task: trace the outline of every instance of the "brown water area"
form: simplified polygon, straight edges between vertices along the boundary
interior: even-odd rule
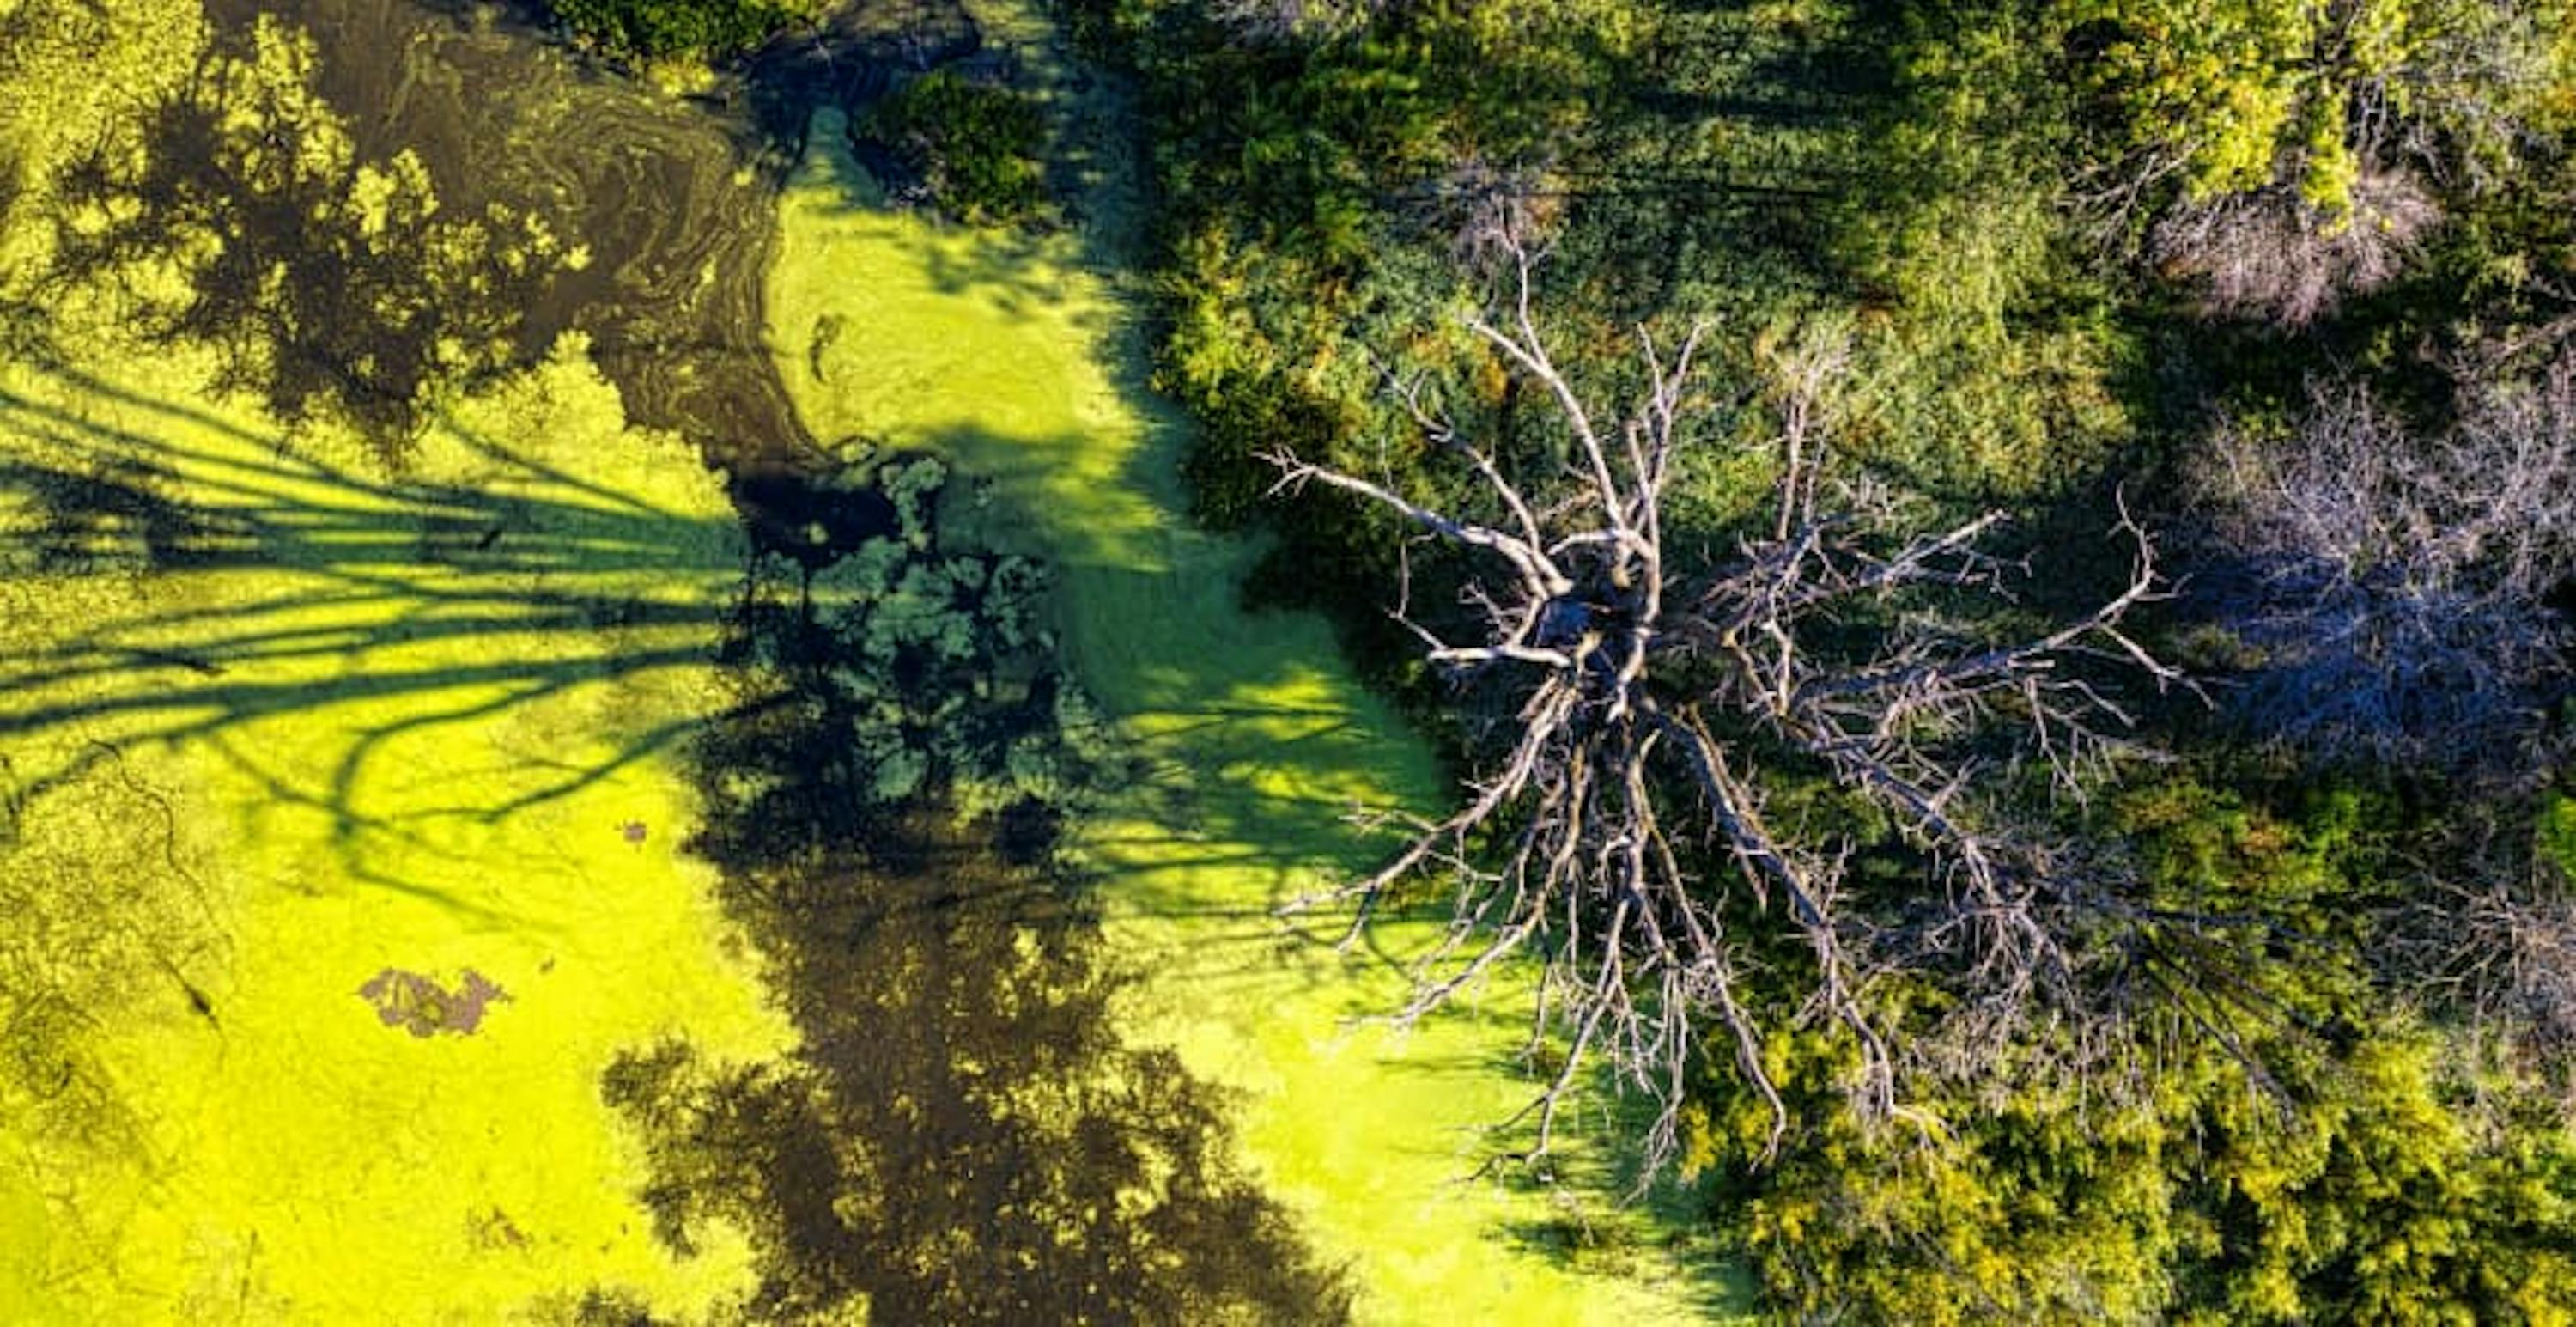
[[[858,8],[778,45],[698,97],[671,96],[586,64],[519,15],[391,0],[308,0],[280,10],[215,0],[220,42],[241,43],[263,13],[310,30],[320,48],[319,92],[348,122],[360,161],[417,153],[445,217],[533,216],[577,262],[531,279],[499,320],[523,360],[578,330],[638,421],[679,431],[729,472],[753,547],[726,650],[738,702],[695,746],[708,813],[691,846],[723,870],[723,904],[753,942],[804,1043],[792,1058],[757,1064],[713,1062],[683,1042],[634,1048],[602,1085],[654,1159],[646,1201],[666,1242],[685,1253],[710,1219],[748,1231],[761,1259],[749,1320],[936,1322],[1320,1321],[1348,1316],[1348,1284],[1314,1258],[1280,1209],[1234,1166],[1222,1098],[1190,1079],[1171,1052],[1124,1046],[1108,1015],[1122,976],[1052,846],[1068,806],[1025,793],[965,816],[948,790],[970,767],[1057,743],[1065,682],[1042,640],[1012,622],[1028,578],[971,549],[939,550],[926,511],[904,516],[862,476],[839,476],[790,408],[763,339],[762,280],[774,240],[771,204],[812,104],[874,96],[892,59],[918,66],[973,51],[973,24],[946,5]],[[856,551],[894,549],[951,587],[949,634],[890,637],[859,607],[819,608],[815,585]],[[359,993],[416,1036],[470,1032],[501,992],[469,971],[457,986],[390,968]],[[370,333],[345,302],[313,301],[298,347],[347,380]],[[582,1305],[590,1321],[646,1321],[642,1306],[603,1286]],[[309,258],[285,221],[246,242]],[[886,769],[917,761],[919,786],[886,801]]]
[[[663,94],[585,65],[518,13],[374,0],[304,0],[281,8],[244,0],[211,0],[209,17],[238,31],[266,12],[310,30],[321,49],[318,90],[347,120],[361,158],[381,161],[407,149],[423,160],[446,213],[472,216],[497,203],[539,216],[565,242],[587,247],[589,262],[556,275],[521,308],[520,347],[533,357],[568,329],[591,333],[593,355],[621,390],[636,422],[682,431],[718,456],[785,458],[810,446],[761,346],[760,284],[774,234],[767,209],[784,156],[747,113]]]

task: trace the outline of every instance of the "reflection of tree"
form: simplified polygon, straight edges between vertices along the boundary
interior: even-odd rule
[[[353,419],[393,446],[418,431],[428,395],[444,384],[501,367],[513,351],[521,313],[558,265],[557,244],[534,220],[495,205],[480,217],[443,215],[421,159],[407,151],[380,163],[359,160],[346,128],[313,90],[313,41],[263,17],[240,49],[210,51],[186,89],[142,118],[138,134],[113,136],[71,166],[60,183],[60,260],[65,279],[76,284],[109,273],[123,278],[141,328],[158,341],[208,344],[222,353],[219,387],[260,392],[280,417],[299,420],[323,410]],[[186,280],[172,283],[163,267],[176,257]]]
[[[902,630],[900,645],[871,654],[886,608],[818,612],[814,572],[802,567],[757,586],[742,624],[742,654],[772,663],[750,676],[755,696],[702,743],[710,812],[700,848],[726,868],[729,906],[766,952],[804,1042],[792,1061],[751,1066],[710,1064],[675,1042],[626,1058],[609,1075],[606,1095],[643,1128],[657,1175],[647,1194],[666,1240],[685,1250],[702,1221],[727,1219],[751,1234],[765,1273],[751,1312],[758,1320],[837,1320],[856,1304],[886,1322],[1301,1321],[1344,1317],[1348,1292],[1304,1250],[1279,1211],[1230,1163],[1218,1098],[1190,1081],[1174,1053],[1122,1046],[1109,1013],[1119,982],[1090,923],[1044,864],[1057,784],[1024,786],[993,815],[963,820],[948,803],[979,776],[972,751],[933,757],[924,794],[890,805],[878,796],[886,753],[849,737],[879,725],[872,713],[937,711],[955,731],[983,734],[986,760],[1025,764],[1034,742],[1058,769],[1080,768],[1059,689],[1035,640],[1008,641],[1012,595],[952,600],[950,631]],[[942,568],[941,582],[991,580],[959,571],[979,554],[938,554],[923,541],[908,565]]]

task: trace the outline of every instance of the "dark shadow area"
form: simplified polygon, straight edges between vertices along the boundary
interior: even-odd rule
[[[1582,165],[1559,165],[1568,209],[1559,283],[1604,282],[1619,317],[1633,320],[1706,302],[1817,298],[1848,285],[1834,243],[1855,198],[1880,187],[1865,139],[1893,99],[1895,74],[1889,63],[1891,15],[1863,12],[1844,18],[1732,2],[1673,7],[1631,61],[1634,81],[1590,128]]]
[[[281,420],[301,421],[323,413],[355,422],[395,454],[424,426],[430,396],[501,368],[512,357],[523,317],[562,259],[553,239],[519,212],[496,204],[477,212],[442,207],[417,159],[362,157],[341,128],[316,114],[313,89],[293,74],[304,55],[298,38],[265,28],[219,37],[201,57],[192,80],[140,118],[136,130],[97,143],[58,180],[56,281],[69,288],[116,280],[128,292],[127,317],[152,341],[212,346],[220,353],[217,390],[255,392]],[[160,267],[175,258],[185,267],[175,288]]]
[[[900,75],[916,74],[975,56],[985,48],[981,27],[957,0],[860,0],[834,5],[810,27],[778,35],[750,57],[740,74],[752,121],[766,141],[791,162],[804,148],[808,121],[816,107],[832,106],[856,113],[881,99]]]
[[[1337,1321],[1347,1316],[1350,1288],[1307,1250],[1286,1217],[1232,1161],[1224,1096],[1192,1080],[1173,1051],[1125,1046],[1111,1011],[1125,981],[1053,851],[1057,829],[1103,781],[1130,778],[1027,624],[1034,567],[1007,556],[939,550],[931,525],[936,486],[903,478],[932,463],[897,457],[879,467],[877,487],[896,494],[902,553],[881,542],[842,558],[765,560],[726,651],[740,662],[741,703],[697,742],[708,817],[694,847],[724,869],[726,907],[754,939],[803,1039],[792,1058],[758,1065],[712,1064],[677,1042],[623,1057],[603,1088],[645,1135],[656,1176],[646,1195],[665,1243],[686,1253],[713,1219],[747,1231],[759,1252],[760,1288],[745,1310],[755,1321],[833,1318],[864,1305],[872,1320],[931,1323]],[[938,626],[916,613],[929,581],[966,589],[935,595]],[[632,1306],[605,1295],[591,1306],[601,1318],[632,1317]]]

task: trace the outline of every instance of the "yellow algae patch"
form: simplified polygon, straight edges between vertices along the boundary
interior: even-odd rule
[[[845,150],[840,117],[822,114],[782,203],[782,240],[767,305],[779,368],[814,434],[941,450],[998,491],[984,538],[1048,557],[1060,567],[1065,638],[1075,672],[1140,745],[1155,774],[1076,832],[1085,858],[1101,871],[1112,946],[1144,979],[1126,1012],[1136,1039],[1176,1045],[1192,1071],[1244,1092],[1240,1130],[1249,1163],[1304,1222],[1324,1258],[1351,1262],[1363,1318],[1396,1322],[1662,1322],[1720,1312],[1739,1294],[1731,1284],[1600,1200],[1471,1180],[1484,1127],[1512,1114],[1534,1089],[1508,1063],[1526,1007],[1526,976],[1499,980],[1481,1006],[1430,1022],[1404,1042],[1348,1027],[1351,1015],[1393,1009],[1405,989],[1404,957],[1432,939],[1428,926],[1384,926],[1353,956],[1284,931],[1268,915],[1280,899],[1362,868],[1384,847],[1348,828],[1355,806],[1433,808],[1447,795],[1424,746],[1342,667],[1326,624],[1302,615],[1246,615],[1238,595],[1254,549],[1192,528],[1176,471],[1184,433],[1141,389],[1132,316],[1071,234],[1036,238],[951,229],[876,206],[877,192]],[[1619,1233],[1620,1257],[1582,1266],[1539,1247],[1566,1226]]]
[[[110,125],[183,84],[191,74],[205,23],[197,0],[0,0],[0,87],[9,91],[0,103],[0,200],[22,190],[40,194],[57,170],[80,153],[95,149]],[[41,227],[25,227],[0,235],[0,255],[21,263],[47,238]]]
[[[749,1251],[721,1236],[686,1263],[659,1248],[637,1199],[644,1168],[600,1094],[600,1075],[618,1053],[674,1035],[723,1055],[776,1055],[789,1039],[713,904],[710,871],[680,851],[696,816],[681,745],[723,701],[711,652],[742,566],[737,526],[717,480],[676,438],[632,430],[576,338],[546,363],[440,417],[407,474],[388,477],[356,440],[309,429],[290,440],[263,418],[192,392],[206,366],[185,357],[0,372],[0,910],[24,922],[0,940],[0,1307],[0,1317],[99,1321],[484,1322],[562,1316],[590,1286],[627,1290],[671,1312],[703,1311],[740,1293]]]

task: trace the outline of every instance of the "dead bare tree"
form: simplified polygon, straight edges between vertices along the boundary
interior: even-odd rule
[[[2571,1072],[2570,1051],[2576,1051],[2576,900],[2546,862],[2537,863],[2519,878],[2498,871],[2432,892],[2413,928],[2420,950],[2442,945],[2438,955],[2405,955],[2435,992],[2445,987],[2472,1020],[2517,1057],[2525,1069],[2555,1082],[2566,1108],[2576,1113],[2576,1072]]]
[[[2080,228],[2111,253],[2145,256],[2163,276],[2186,282],[2203,315],[2302,328],[2396,277],[2443,219],[2444,201],[2482,192],[2525,171],[2530,160],[2560,151],[2548,130],[2552,20],[2543,7],[2516,0],[2441,0],[2407,7],[2401,43],[2365,30],[2390,15],[2360,4],[2311,5],[2288,31],[2302,51],[2274,50],[2268,58],[2296,62],[2301,77],[2280,124],[2297,130],[2275,139],[2263,177],[2215,187],[2199,170],[2240,112],[2217,119],[2171,114],[2167,103],[2143,102],[2078,171],[2066,196]],[[2104,20],[2078,29],[2084,63],[2112,56],[2104,71],[2166,58],[2144,29]],[[2174,68],[2187,84],[2209,75]],[[2127,75],[2112,73],[2106,87],[2120,86]]]
[[[1411,211],[1432,234],[1446,236],[1452,257],[1466,270],[1484,277],[1509,269],[1518,238],[1541,231],[1563,203],[1561,193],[1548,189],[1543,165],[1504,166],[1472,153],[1440,178],[1425,183],[1413,199]]]
[[[2250,721],[2284,745],[2323,759],[2449,770],[2531,768],[2535,761],[2508,758],[2542,735],[2538,715],[2566,677],[2572,626],[2547,598],[2576,571],[2576,353],[2562,352],[2533,382],[2462,381],[2460,418],[2452,428],[2428,438],[2357,385],[2316,383],[2307,409],[2284,436],[2265,437],[2230,420],[2217,429],[2194,481],[2216,545],[2199,599],[2257,654],[2239,709]]]
[[[2294,182],[2173,204],[2157,222],[2150,235],[2149,254],[2164,275],[2190,281],[2200,313],[2209,317],[2256,320],[2285,328],[2305,327],[2330,313],[2350,296],[2367,293],[2395,278],[2442,216],[2431,195],[2410,171],[2365,160],[2345,212],[2331,215],[2310,204]]]
[[[2555,794],[2545,790],[2538,798],[2493,795],[2456,800],[2432,834],[2396,852],[2382,872],[2405,883],[2386,914],[2367,927],[2373,965],[2432,1015],[2470,1034],[2465,1046],[2487,1058],[2487,1067],[2553,1091],[2564,1118],[2576,1122],[2576,881],[2553,832]]]
[[[1991,794],[2006,765],[1967,753],[1968,740],[2008,732],[2070,784],[2110,749],[2131,717],[2076,664],[2087,655],[2136,666],[2160,684],[2181,680],[2121,628],[2124,615],[2158,591],[2152,542],[2123,516],[2135,560],[2125,590],[2083,617],[2033,637],[1996,641],[1922,602],[2002,595],[2011,567],[1979,546],[2003,519],[1994,513],[1926,533],[1902,533],[1886,495],[1829,482],[1826,392],[1843,370],[1841,346],[1813,346],[1787,363],[1778,394],[1780,464],[1770,521],[1714,568],[1673,559],[1663,519],[1675,458],[1708,419],[1693,391],[1699,328],[1668,349],[1640,330],[1645,389],[1615,420],[1594,406],[1551,358],[1532,311],[1534,257],[1515,238],[1512,302],[1497,321],[1470,319],[1471,331],[1551,401],[1571,440],[1560,493],[1515,480],[1493,448],[1466,437],[1413,387],[1403,397],[1423,433],[1474,472],[1492,517],[1426,507],[1386,484],[1277,452],[1281,490],[1321,485],[1389,510],[1482,566],[1459,590],[1463,628],[1414,613],[1409,571],[1394,612],[1462,695],[1481,765],[1457,811],[1410,824],[1411,840],[1374,874],[1290,906],[1356,905],[1353,940],[1389,889],[1440,872],[1454,879],[1453,920],[1398,1021],[1418,1020],[1513,956],[1534,951],[1545,965],[1532,1036],[1564,1035],[1562,1066],[1529,1107],[1542,1153],[1578,1075],[1597,1056],[1664,1107],[1646,1145],[1650,1170],[1674,1153],[1679,1098],[1704,1029],[1730,1046],[1739,1073],[1772,1105],[1775,1146],[1787,1115],[1760,1053],[1767,1016],[1747,995],[1748,938],[1784,925],[1813,959],[1809,1002],[1795,1016],[1838,1021],[1862,1048],[1855,1102],[1875,1117],[1894,1108],[1900,1056],[1871,1009],[1870,983],[1891,964],[1943,962],[1988,1010],[2073,991],[2080,959],[2061,920],[2092,888],[2056,870],[2053,845],[2017,827]],[[1819,776],[1864,799],[1926,862],[1924,889],[1890,907],[1847,904],[1845,865],[1858,845],[1773,813],[1782,779]],[[1856,652],[1840,642],[1865,625],[1876,644]]]

